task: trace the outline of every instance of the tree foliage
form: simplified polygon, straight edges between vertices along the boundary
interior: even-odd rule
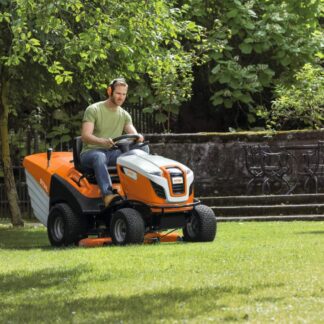
[[[237,119],[241,115],[246,118],[246,125],[252,125],[261,111],[264,116],[272,116],[272,126],[276,127],[275,122],[286,125],[287,116],[298,115],[306,126],[322,127],[321,104],[322,71],[314,64],[323,58],[323,33],[318,20],[323,13],[323,2],[319,0],[267,0],[263,1],[249,0],[222,1],[218,0],[132,0],[128,1],[108,0],[58,0],[50,2],[43,0],[0,0],[0,125],[2,158],[11,207],[16,201],[8,141],[10,128],[43,133],[55,143],[69,140],[78,129],[80,118],[87,102],[99,97],[112,78],[123,76],[131,83],[130,102],[141,101],[148,113],[155,113],[157,121],[165,124],[165,130],[170,131],[170,119],[179,112],[179,107],[190,100],[192,82],[196,85],[195,90],[200,99],[197,108],[201,114],[212,106],[214,110],[226,110],[223,115],[235,110],[234,119],[224,125],[222,130],[242,125]],[[311,110],[310,116],[301,107]],[[210,119],[209,111],[204,118]],[[16,208],[11,208],[11,213],[15,213]],[[51,117],[55,122],[49,125]]]
[[[16,108],[28,98],[30,105],[60,107],[64,102],[81,99],[90,100],[89,91],[104,89],[112,78],[122,76],[134,82],[139,90],[146,89],[143,94],[138,92],[137,97],[142,96],[152,103],[152,98],[162,91],[167,100],[156,100],[160,106],[165,107],[168,102],[178,103],[190,97],[192,74],[191,68],[196,59],[194,50],[187,51],[182,44],[182,39],[199,40],[201,31],[196,24],[183,20],[181,11],[172,7],[172,2],[158,1],[132,1],[122,2],[114,0],[104,1],[57,1],[53,2],[31,1],[5,1],[5,10],[1,12],[0,18],[2,35],[1,67],[5,70],[13,85],[13,89],[22,88],[26,96],[18,96],[12,108]],[[179,93],[175,93],[171,86],[172,82],[184,84],[184,89]]]
[[[160,92],[164,95],[156,98],[156,103],[159,107],[158,120],[164,121],[169,104],[177,105],[190,96],[190,84],[192,80],[192,65],[196,60],[195,46],[191,46],[190,50],[185,49],[183,42],[187,39],[193,43],[200,40],[201,29],[194,23],[184,20],[180,10],[173,8],[173,3],[160,0],[145,1],[91,0],[78,0],[49,2],[44,0],[1,0],[0,23],[0,86],[1,100],[0,104],[2,156],[8,185],[7,192],[14,189],[8,141],[8,127],[15,124],[23,112],[23,126],[40,126],[33,119],[35,110],[42,120],[46,120],[46,114],[49,109],[56,109],[59,113],[55,115],[61,123],[50,130],[43,129],[53,139],[58,133],[61,139],[68,140],[70,135],[67,130],[71,125],[64,114],[64,104],[71,102],[86,102],[91,100],[91,95],[106,87],[111,79],[122,76],[137,85],[137,90],[146,89],[145,93],[137,94],[149,102]],[[174,92],[171,84],[185,84],[181,92]],[[17,208],[10,208],[13,214]],[[12,207],[16,198],[11,199]]]
[[[294,82],[290,85],[283,85],[281,84],[276,87],[276,98],[273,102],[272,108],[269,116],[268,123],[269,127],[279,129],[287,128],[287,126],[298,125],[303,128],[308,127],[314,129],[323,128],[324,124],[324,69],[319,66],[312,66],[311,64],[307,64],[296,73]]]
[[[307,62],[314,63],[316,56],[323,47],[323,35],[319,28],[319,21],[322,5],[320,0],[308,1],[287,0],[283,1],[276,0],[260,1],[251,0],[247,1],[239,0],[229,1],[211,0],[207,1],[197,0],[185,0],[178,3],[186,8],[191,7],[187,17],[207,29],[208,53],[209,62],[203,67],[208,76],[210,89],[209,97],[215,109],[225,108],[239,110],[247,116],[249,125],[255,122],[257,108],[261,106],[270,107],[274,87],[278,81],[287,83],[292,82],[294,74]]]

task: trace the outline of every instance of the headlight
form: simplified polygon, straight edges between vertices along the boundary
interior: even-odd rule
[[[154,171],[152,172],[148,172],[152,175],[159,176],[162,176],[162,171]]]

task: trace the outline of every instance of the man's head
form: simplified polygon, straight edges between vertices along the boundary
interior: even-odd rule
[[[113,104],[117,106],[121,106],[125,100],[126,98],[128,88],[128,84],[126,82],[124,78],[117,78],[112,81],[109,85],[107,89],[107,93],[109,97],[109,99]]]
[[[119,78],[112,80],[109,85],[107,89],[107,93],[110,98],[113,95],[114,91],[117,86],[122,86],[126,87],[126,91],[128,87],[128,85],[125,79],[123,78]]]

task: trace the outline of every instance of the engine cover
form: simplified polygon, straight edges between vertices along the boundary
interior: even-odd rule
[[[187,167],[179,162],[156,155],[151,155],[141,150],[137,149],[123,154],[117,159],[117,168],[122,186],[128,199],[139,200],[148,204],[164,204],[169,203],[173,204],[189,202],[193,201],[192,185],[194,178],[193,172]]]

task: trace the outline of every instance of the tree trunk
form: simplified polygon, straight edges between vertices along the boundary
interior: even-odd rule
[[[39,152],[39,137],[37,129],[36,131],[35,129],[33,133],[34,141],[34,152],[37,153]]]
[[[1,148],[1,152],[3,168],[5,184],[5,187],[9,205],[9,210],[13,226],[24,226],[18,202],[18,196],[11,161],[9,144],[8,125],[9,105],[8,107],[9,82],[5,80],[0,80],[0,95],[1,93],[0,102],[0,130]]]

